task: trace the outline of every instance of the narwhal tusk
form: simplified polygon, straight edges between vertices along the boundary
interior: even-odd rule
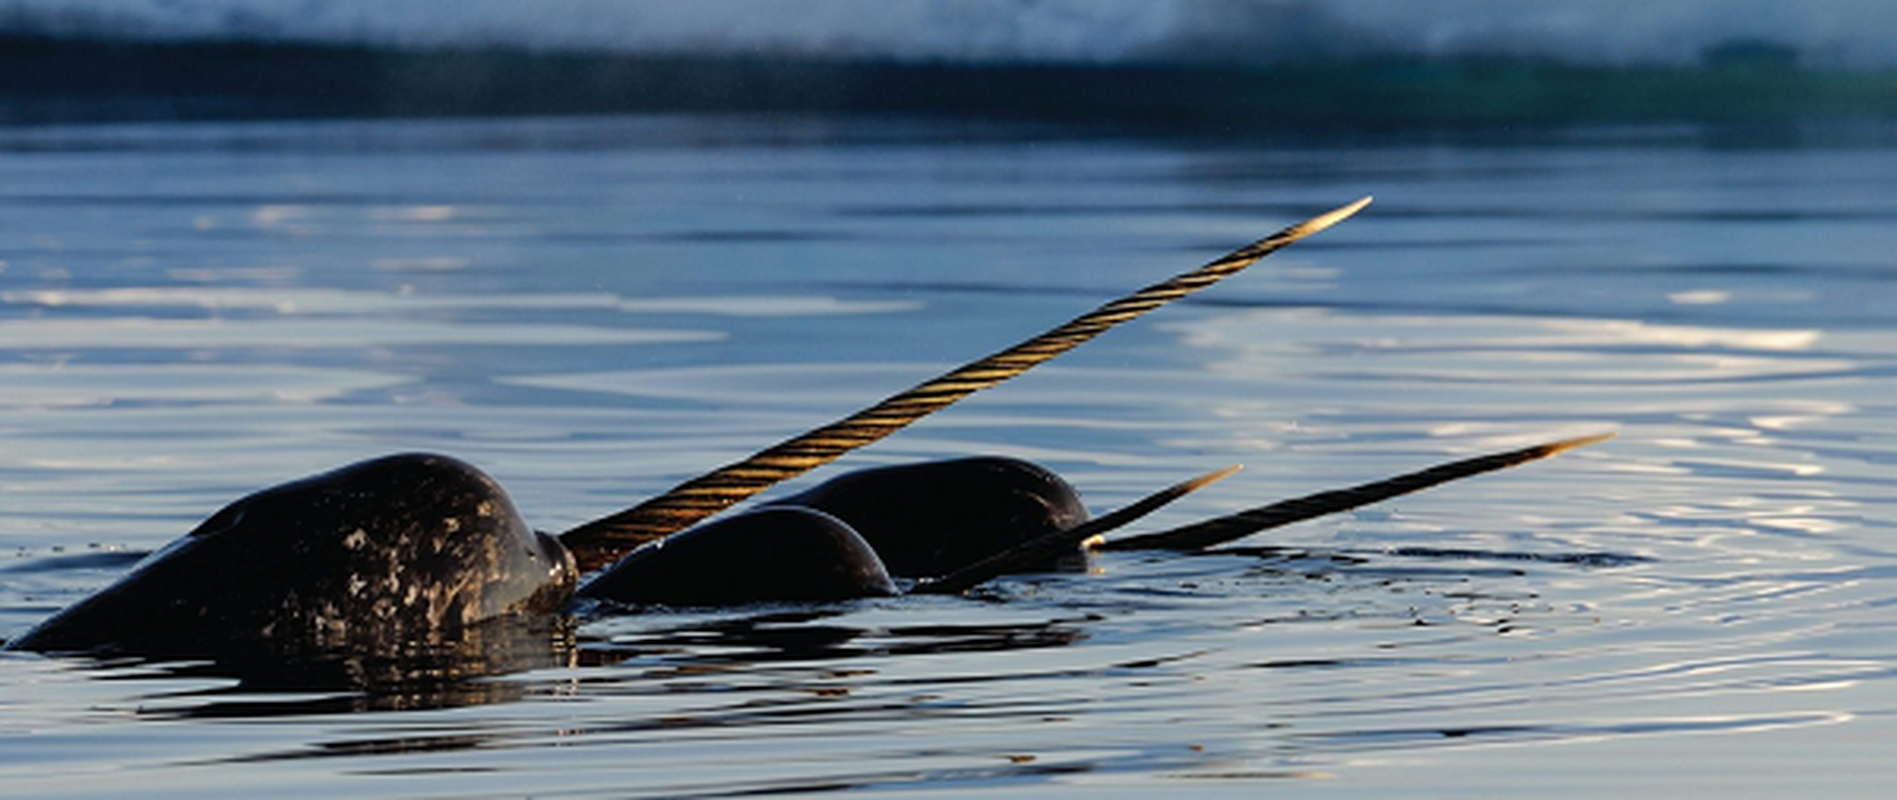
[[[1239,471],[1240,466],[1232,466],[1172,485],[1129,505],[1066,529],[1045,535],[995,554],[936,579],[920,582],[912,589],[912,593],[957,594],[1001,575],[1033,568],[1065,553],[1074,552],[1085,542],[1141,518],[1190,493]]]
[[[1366,197],[1268,236],[1200,267],[1111,302],[1022,343],[967,364],[838,421],[799,435],[744,459],[692,479],[659,496],[628,509],[568,530],[559,538],[575,556],[582,572],[603,567],[638,545],[674,533],[762,491],[884,437],[972,393],[1014,377],[1081,344],[1107,330],[1210,285],[1291,244],[1344,220],[1370,203]]]
[[[1166,531],[1109,541],[1099,547],[1105,550],[1197,550],[1231,542],[1267,529],[1354,508],[1440,484],[1549,457],[1572,449],[1613,438],[1615,434],[1609,433],[1558,441],[1522,449],[1461,460],[1367,484],[1295,498]]]

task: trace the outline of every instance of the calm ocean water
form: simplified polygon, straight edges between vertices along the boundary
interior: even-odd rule
[[[658,118],[142,125],[0,130],[0,638],[18,634],[245,492],[366,457],[412,449],[451,452],[494,473],[537,527],[563,531],[1314,213],[1370,193],[1377,204],[1341,227],[823,470],[986,452],[1024,456],[1055,467],[1104,510],[1186,476],[1241,461],[1246,471],[1163,512],[1143,530],[1549,438],[1615,429],[1621,438],[1553,460],[1263,535],[1221,556],[1104,555],[1089,572],[1005,579],[975,599],[924,598],[619,617],[583,625],[577,661],[489,679],[445,699],[243,692],[189,667],[0,655],[0,786],[11,795],[590,796],[729,794],[855,788],[868,793],[1318,793],[1598,797],[1607,791],[1882,797],[1897,778],[1897,543],[1891,472],[1897,461],[1897,150],[1860,137],[1822,145],[1641,128],[1484,140],[1311,141],[1143,138],[1055,128],[891,121]]]

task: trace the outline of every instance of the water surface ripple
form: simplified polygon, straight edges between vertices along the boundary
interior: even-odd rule
[[[0,780],[10,795],[245,794],[258,785],[329,796],[712,796],[854,789],[873,794],[997,789],[1052,794],[1279,791],[1588,797],[1667,786],[1755,794],[1880,797],[1894,777],[1885,745],[1897,734],[1897,579],[1890,469],[1897,461],[1897,323],[1891,290],[1897,151],[1872,147],[1723,146],[1680,132],[1627,139],[1557,136],[1544,143],[1190,141],[904,121],[632,118],[102,127],[0,130],[0,638],[17,635],[244,492],[401,449],[449,451],[494,473],[537,527],[556,531],[615,509],[1323,208],[1374,192],[1366,214],[1181,307],[1168,309],[824,470],[984,452],[1038,459],[1068,476],[1098,510],[1228,462],[1248,470],[1158,515],[1148,529],[1548,438],[1618,429],[1614,442],[1194,556],[1105,554],[1089,570],[1000,580],[973,595],[583,619],[560,658],[430,692],[241,691],[205,666],[0,656]]]

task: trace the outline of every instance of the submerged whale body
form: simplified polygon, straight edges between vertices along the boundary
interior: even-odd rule
[[[826,601],[898,595],[892,576],[914,579],[939,578],[1013,548],[1083,523],[1090,517],[1072,486],[1049,469],[1020,459],[986,456],[856,470],[744,513],[715,519],[668,538],[641,546],[581,585],[579,597],[634,605],[711,606],[757,602]],[[1025,563],[1018,571],[1056,566],[1057,558]],[[1078,543],[1066,552],[1081,555]]]
[[[12,649],[189,657],[337,652],[378,652],[459,641],[475,629],[506,617],[540,615],[562,608],[578,578],[571,557],[557,541],[528,527],[504,491],[490,477],[462,461],[438,455],[406,454],[375,459],[257,492],[226,506],[185,536],[149,556],[120,580],[62,611],[7,645]]]
[[[704,524],[637,549],[578,588],[578,597],[628,604],[654,604],[674,606],[713,606],[760,602],[810,602],[897,595],[899,591],[875,549],[849,525],[821,511],[796,506],[768,507]]]
[[[795,506],[821,510],[847,523],[873,547],[891,574],[911,579],[943,576],[1007,549],[1087,521],[1090,515],[1072,486],[1050,470],[1024,460],[1001,457],[975,457],[858,470],[834,478],[805,491],[772,502],[765,507]]]
[[[154,553],[113,584],[69,607],[7,645],[11,650],[211,658],[249,663],[421,648],[473,638],[499,618],[552,615],[576,597],[633,605],[710,606],[763,602],[829,601],[900,594],[892,575],[921,578],[943,575],[1013,546],[1086,521],[1089,515],[1072,486],[1047,469],[1015,458],[980,457],[860,470],[741,514],[716,519],[633,551],[579,587],[572,558],[557,539],[531,530],[497,482],[466,463],[440,455],[406,454],[366,461],[257,492],[226,506],[185,536]]]
[[[764,602],[832,601],[901,594],[891,574],[912,580],[912,592],[955,593],[1004,573],[1045,570],[1111,530],[1231,471],[1224,470],[1173,486],[1107,515],[1091,519],[1070,484],[1042,467],[1017,459],[982,457],[856,471],[744,513],[712,520],[634,550],[578,587],[574,558],[562,541],[529,529],[501,487],[476,468],[442,455],[407,454],[369,461],[258,492],[231,504],[108,587],[64,610],[6,646],[18,650],[212,659],[239,671],[249,685],[388,685],[550,666],[547,634],[559,632],[575,597],[627,605],[722,606]],[[1366,484],[1287,500],[1177,528],[1108,542],[1108,549],[1201,550],[1264,530],[1550,456],[1612,435],[1583,437],[1465,459]]]
[[[496,481],[465,462],[434,454],[403,454],[367,461],[253,493],[229,505],[101,591],[65,609],[7,645],[11,649],[51,652],[213,658],[228,662],[266,665],[275,676],[290,658],[312,660],[404,650],[416,653],[460,641],[480,641],[498,620],[552,616],[576,597],[632,605],[713,606],[763,602],[830,601],[900,594],[892,575],[921,578],[943,575],[1016,545],[1088,520],[1088,513],[1070,484],[1043,467],[1014,458],[982,457],[859,470],[741,514],[722,517],[635,550],[578,587],[572,557],[556,538],[531,530]]]

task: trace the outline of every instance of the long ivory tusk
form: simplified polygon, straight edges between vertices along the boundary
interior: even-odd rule
[[[1440,484],[1549,457],[1575,448],[1611,439],[1616,435],[1609,433],[1563,440],[1527,448],[1461,460],[1367,484],[1290,499],[1166,531],[1109,541],[1099,548],[1105,550],[1198,550],[1234,541],[1267,529],[1362,506]]]
[[[1111,328],[1206,287],[1291,244],[1350,217],[1372,201],[1369,196],[1284,229],[1193,270],[1111,302],[1022,343],[967,364],[838,421],[799,435],[744,459],[685,482],[662,495],[615,514],[574,527],[559,538],[575,556],[582,572],[600,568],[642,543],[667,536],[771,487],[884,437],[972,393],[1014,377],[1077,346]]]

